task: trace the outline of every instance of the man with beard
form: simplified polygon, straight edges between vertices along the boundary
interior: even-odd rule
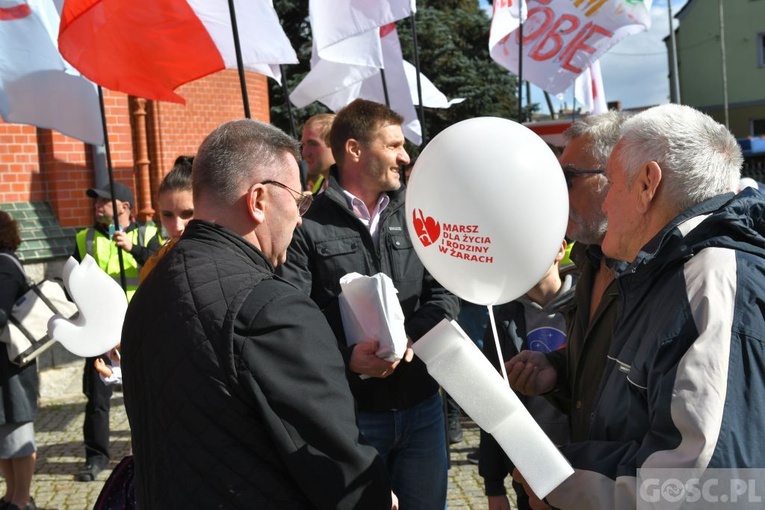
[[[568,142],[559,160],[569,189],[569,217],[566,236],[576,242],[570,255],[580,273],[575,298],[576,304],[567,318],[568,344],[566,348],[546,354],[530,351],[523,351],[508,362],[508,377],[513,388],[527,395],[547,394],[569,417],[572,442],[587,439],[593,405],[607,359],[617,313],[617,289],[614,277],[614,267],[617,263],[603,255],[600,246],[606,232],[607,222],[601,207],[608,189],[605,168],[612,150],[618,140],[621,126],[629,117],[624,113],[611,111],[604,114],[586,117],[574,123],[563,133]]]
[[[288,252],[287,263],[281,267],[282,275],[309,295],[324,312],[333,328],[346,364],[349,381],[357,403],[360,429],[386,461],[394,489],[403,508],[443,510],[446,502],[447,468],[445,425],[438,384],[427,372],[425,365],[408,348],[403,360],[391,362],[376,356],[378,342],[360,343],[345,337],[339,311],[340,277],[353,272],[371,276],[382,271],[392,279],[405,317],[405,329],[410,341],[416,341],[444,318],[454,319],[458,312],[458,300],[431,277],[415,253],[407,228],[403,187],[399,169],[410,161],[404,147],[401,116],[383,105],[359,98],[338,112],[329,136],[336,165],[331,168],[328,188],[315,201],[305,216],[302,228],[296,230]]]
[[[94,258],[99,267],[117,281],[122,282],[118,251],[122,251],[122,262],[126,283],[127,299],[131,299],[137,288],[140,268],[152,254],[160,248],[156,227],[152,225],[139,225],[132,221],[132,208],[134,201],[132,190],[123,183],[113,182],[116,213],[113,207],[111,186],[107,183],[104,187],[87,189],[87,195],[95,200],[95,225],[77,232],[75,250],[72,256],[80,262],[86,254]],[[83,431],[86,454],[85,465],[76,476],[76,481],[93,481],[109,463],[109,422],[110,400],[113,388],[102,381],[94,365],[97,358],[109,363],[107,357],[86,358],[83,379],[83,391],[87,398]],[[113,232],[116,217],[120,228]]]
[[[587,440],[560,449],[576,472],[546,497],[554,507],[564,509],[639,508],[718,508],[730,501],[734,507],[761,507],[761,497],[752,490],[762,480],[765,452],[762,448],[765,417],[765,350],[765,303],[765,202],[758,190],[737,191],[743,159],[740,147],[728,129],[707,115],[686,105],[664,104],[639,113],[626,122],[606,166],[609,188],[602,207],[610,222],[601,246],[605,255],[628,263],[615,274],[619,293],[619,313]],[[534,509],[545,503],[536,500]]]

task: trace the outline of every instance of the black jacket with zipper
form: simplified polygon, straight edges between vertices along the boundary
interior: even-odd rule
[[[302,226],[296,230],[288,252],[287,263],[278,268],[281,274],[311,297],[323,311],[334,331],[347,365],[352,348],[347,347],[337,300],[341,290],[339,279],[347,274],[354,272],[369,276],[382,272],[392,278],[405,318],[406,333],[414,342],[444,318],[454,319],[459,310],[458,298],[449,292],[427,272],[416,253],[409,235],[405,215],[405,188],[389,192],[390,202],[382,213],[379,224],[379,242],[376,248],[368,229],[355,215],[334,175],[334,166],[327,189],[317,197],[304,217]],[[371,378],[363,380],[356,374],[348,373],[349,381],[359,409],[363,411],[380,411],[411,408],[438,392],[438,383],[428,374],[424,363],[416,357],[411,363],[401,363],[392,375],[385,379]]]
[[[353,401],[333,334],[314,302],[274,274],[272,265],[257,248],[233,232],[215,224],[193,220],[179,242],[166,255],[138,289],[129,306],[123,330],[122,361],[125,406],[130,423],[136,470],[136,496],[140,508],[315,509],[389,509],[391,504],[390,487],[383,461],[363,438],[357,427]]]

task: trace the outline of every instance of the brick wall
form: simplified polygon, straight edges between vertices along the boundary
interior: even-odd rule
[[[164,102],[153,103],[159,123],[158,147],[156,152],[159,156],[157,163],[162,176],[168,172],[178,155],[193,155],[205,136],[221,123],[231,120],[245,117],[241,90],[237,70],[226,70],[185,85],[177,89],[178,94],[188,100],[186,105]],[[270,121],[268,91],[265,77],[247,72],[246,85],[252,119]]]
[[[67,227],[81,227],[91,224],[93,217],[92,200],[85,195],[85,189],[96,185],[92,153],[90,146],[54,131],[21,125],[5,124],[0,119],[0,204],[37,201],[49,201],[61,225]],[[235,70],[224,70],[181,87],[176,91],[187,100],[186,106],[163,102],[153,102],[149,105],[153,112],[154,125],[147,126],[149,140],[157,141],[151,153],[156,155],[156,161],[151,162],[152,174],[160,179],[170,168],[176,157],[181,154],[194,154],[200,142],[212,129],[225,121],[244,117],[238,74]],[[130,114],[128,97],[121,93],[104,90],[104,98],[114,179],[135,188],[135,173],[133,136],[134,128]],[[266,77],[247,72],[247,86],[252,118],[266,121],[270,118]],[[152,183],[153,190],[159,183]]]
[[[51,204],[61,226],[78,227],[90,225],[93,221],[93,201],[85,195],[85,190],[96,185],[91,147],[81,142],[51,130],[39,130],[41,161],[48,187],[47,199]],[[106,115],[114,180],[133,187],[133,154],[127,94],[104,90],[104,104]]]
[[[3,124],[0,119],[0,204],[5,203],[29,200],[41,200],[44,195],[45,187],[39,172],[36,128],[30,126]]]

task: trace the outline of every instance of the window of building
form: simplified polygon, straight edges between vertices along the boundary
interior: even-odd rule
[[[752,136],[765,136],[765,119],[753,119],[752,122]]]
[[[758,46],[758,63],[759,67],[765,67],[765,33],[759,33],[757,38]]]

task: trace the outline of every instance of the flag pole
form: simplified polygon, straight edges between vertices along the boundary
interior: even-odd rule
[[[522,65],[523,57],[523,30],[522,7],[523,2],[518,2],[519,35],[518,46],[519,49],[518,56],[519,61],[518,66],[518,77],[519,81],[518,86],[518,122],[522,123],[524,119],[523,114],[523,96],[522,92],[523,82],[523,69]]]
[[[677,49],[675,33],[673,22],[673,18],[671,0],[667,2],[669,21],[670,41],[672,65],[671,73],[672,79],[671,86],[671,101],[677,104],[681,104],[680,90],[679,85],[679,74],[677,58]]]
[[[553,120],[555,120],[555,113],[554,109],[549,93],[546,91],[544,91],[544,96],[547,104],[550,111],[552,121]]]
[[[380,71],[381,78],[384,95],[385,100],[385,104],[389,109],[390,107],[390,103],[387,84],[384,68],[381,68]]]
[[[104,145],[107,163],[108,178],[110,189],[113,216],[115,231],[121,230],[117,206],[115,196],[113,169],[109,143],[106,117],[102,86],[97,85],[104,140]],[[117,249],[120,272],[120,281],[123,291],[127,294],[127,284],[123,258],[122,249]],[[136,205],[131,203],[131,207]]]
[[[241,49],[239,39],[234,2],[234,0],[228,0],[229,11],[232,27],[232,31],[236,56],[237,66],[239,76],[244,112],[247,119],[251,118],[250,108],[249,103]]]
[[[417,12],[413,12],[411,16],[411,25],[413,44],[413,48],[414,62],[416,74],[416,83],[419,103],[418,106],[418,115],[420,123],[422,140],[421,145],[424,147],[427,143],[426,131],[424,113],[424,108],[422,90],[419,58],[417,34],[415,16]]]
[[[289,97],[289,92],[288,87],[286,81],[286,76],[284,67],[281,63],[279,66],[281,75],[281,83],[285,100],[285,104],[287,108],[288,116],[291,132],[293,137],[298,139],[296,125],[291,104]]]
[[[287,84],[286,74],[284,66],[280,63],[279,67],[281,75],[281,82],[284,99],[287,110],[291,133],[293,138],[300,140],[297,133],[297,130],[292,108],[291,102],[289,98],[289,92]],[[304,159],[301,159],[298,163],[301,189],[305,189],[307,180],[307,167]]]
[[[729,129],[728,89],[727,84],[726,48],[725,45],[724,16],[723,5],[722,0],[718,0],[719,14],[720,44],[721,57],[722,77],[724,112],[725,127]]]

